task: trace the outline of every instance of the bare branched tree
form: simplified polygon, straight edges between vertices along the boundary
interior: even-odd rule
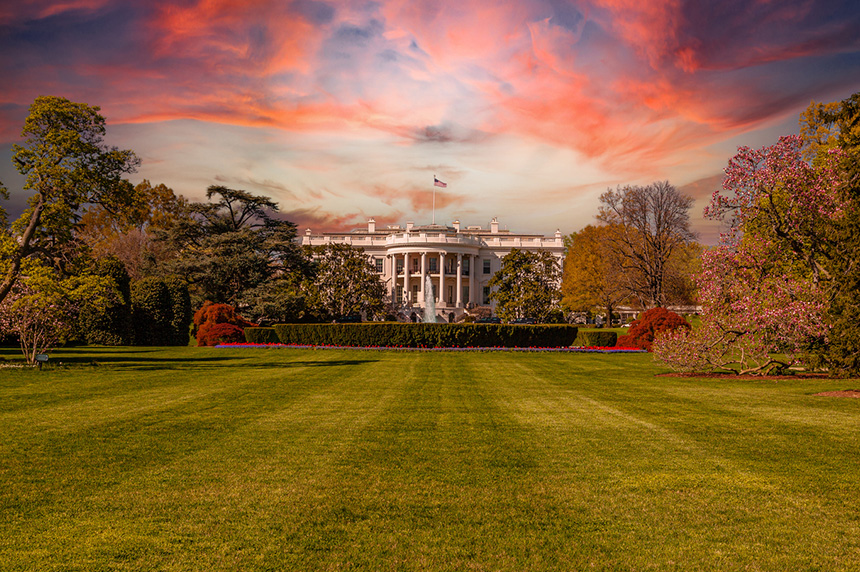
[[[615,226],[616,232],[610,233],[608,239],[621,267],[627,288],[645,308],[667,305],[667,280],[670,260],[675,250],[696,238],[689,228],[689,210],[694,202],[692,198],[682,194],[666,180],[646,186],[624,186],[601,194],[598,220]]]

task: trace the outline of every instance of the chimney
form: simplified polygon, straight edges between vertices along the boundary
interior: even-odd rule
[[[491,233],[498,233],[499,231],[499,224],[496,216],[491,221],[490,225],[491,227]]]
[[[459,220],[455,220],[453,223],[453,225],[455,229],[455,231],[459,233],[460,231],[460,222]]]
[[[367,224],[367,229],[368,233],[375,233],[376,229],[376,225],[375,220],[374,218],[369,218]]]
[[[407,232],[412,230],[414,226],[414,222],[412,221],[408,221],[407,220],[406,227]]]

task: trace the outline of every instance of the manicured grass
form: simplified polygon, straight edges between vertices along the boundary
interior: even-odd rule
[[[760,382],[654,377],[661,370],[648,355],[374,352],[335,350],[219,350],[207,348],[73,348],[57,352],[46,370],[0,370],[0,570],[857,570],[860,566],[860,400],[812,396],[823,390],[860,389],[860,380],[800,380]]]

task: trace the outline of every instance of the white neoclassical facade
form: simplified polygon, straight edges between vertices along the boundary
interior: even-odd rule
[[[421,314],[425,306],[425,286],[429,284],[433,294],[437,312],[445,316],[452,313],[458,317],[469,310],[482,306],[491,308],[489,280],[501,267],[501,259],[513,249],[532,251],[548,251],[558,258],[560,268],[565,254],[561,232],[557,230],[554,236],[515,233],[499,227],[498,220],[494,218],[486,229],[480,226],[461,226],[458,220],[450,226],[436,224],[416,226],[410,221],[405,226],[389,225],[381,230],[371,217],[366,227],[347,232],[326,232],[316,233],[308,228],[300,239],[303,246],[323,246],[330,243],[342,243],[363,249],[385,285],[395,308],[403,315],[413,311]]]

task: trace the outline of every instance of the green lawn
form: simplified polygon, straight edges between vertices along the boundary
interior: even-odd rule
[[[376,352],[348,351],[72,348],[56,352],[45,371],[0,369],[0,570],[49,570],[853,570],[860,567],[860,400],[813,396],[821,390],[860,388],[859,380],[734,381],[654,377],[663,370],[646,355]]]

